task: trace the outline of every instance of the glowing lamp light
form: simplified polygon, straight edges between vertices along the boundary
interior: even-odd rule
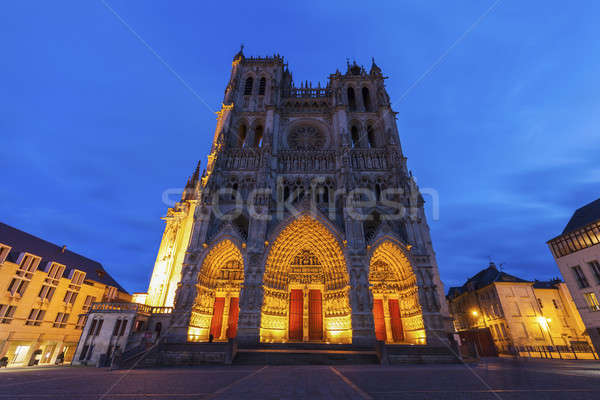
[[[478,312],[475,310],[473,310],[472,313],[473,316],[476,317],[478,316]]]
[[[538,323],[547,329],[549,328],[548,323],[552,322],[551,321],[551,318],[547,318],[542,316],[538,316],[537,319]]]

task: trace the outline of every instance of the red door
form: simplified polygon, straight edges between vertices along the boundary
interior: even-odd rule
[[[385,321],[384,315],[383,300],[379,299],[374,299],[373,304],[373,314],[375,330],[376,338],[379,341],[384,341],[387,339]]]
[[[309,340],[323,340],[323,331],[322,308],[322,295],[320,290],[309,290]]]
[[[237,334],[237,327],[239,312],[239,298],[231,298],[230,300],[229,317],[228,321],[227,338],[235,338]]]
[[[216,297],[214,304],[213,316],[211,322],[210,334],[212,334],[214,339],[220,338],[221,334],[222,321],[223,319],[224,303],[225,299],[221,297]]]
[[[290,297],[289,322],[289,340],[302,341],[303,339],[303,295],[302,290],[296,290],[291,290]]]
[[[394,342],[399,342],[404,340],[404,336],[398,300],[389,300],[389,306],[391,326],[392,333]]]

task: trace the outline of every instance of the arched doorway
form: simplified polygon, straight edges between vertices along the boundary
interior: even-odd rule
[[[199,273],[197,287],[197,295],[188,332],[188,341],[208,341],[211,334],[214,341],[225,341],[236,336],[239,311],[239,296],[244,277],[243,257],[236,245],[230,240],[226,239],[215,245],[206,256]]]
[[[418,290],[416,278],[409,260],[399,245],[388,240],[376,246],[370,258],[369,279],[373,296],[373,314],[376,338],[389,343],[425,344],[426,339],[421,308],[418,296]]]
[[[261,314],[260,341],[268,342],[312,341],[334,343],[352,343],[351,310],[349,302],[349,278],[343,253],[337,240],[326,226],[312,217],[305,215],[294,220],[282,230],[272,245],[267,257],[263,281],[264,289],[264,299]]]

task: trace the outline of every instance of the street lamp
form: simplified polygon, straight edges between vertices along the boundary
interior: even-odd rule
[[[542,316],[538,316],[537,319],[542,329],[542,335],[544,330],[546,330],[552,346],[553,348],[556,347],[553,341],[549,325],[550,321],[551,323],[551,318],[547,318]],[[560,352],[559,350],[559,354],[560,356]]]

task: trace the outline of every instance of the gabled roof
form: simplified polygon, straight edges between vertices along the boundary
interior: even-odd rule
[[[37,269],[44,268],[49,261],[57,262],[66,266],[66,272],[63,276],[68,276],[71,270],[76,269],[86,273],[86,280],[95,281],[107,285],[112,286],[123,292],[127,293],[104,269],[102,265],[98,262],[85,257],[66,249],[63,252],[63,247],[54,244],[0,222],[0,242],[11,247],[8,259],[13,262],[16,262],[18,257],[21,252],[26,252],[43,258]]]
[[[464,293],[480,289],[494,282],[519,282],[526,283],[531,281],[525,280],[498,270],[496,266],[492,261],[488,268],[482,270],[472,277],[467,280],[463,286],[450,288],[447,297],[452,298],[456,297]]]
[[[600,220],[600,199],[598,199],[578,209],[574,212],[572,216],[562,233],[563,234],[569,233],[577,230],[589,224]]]

